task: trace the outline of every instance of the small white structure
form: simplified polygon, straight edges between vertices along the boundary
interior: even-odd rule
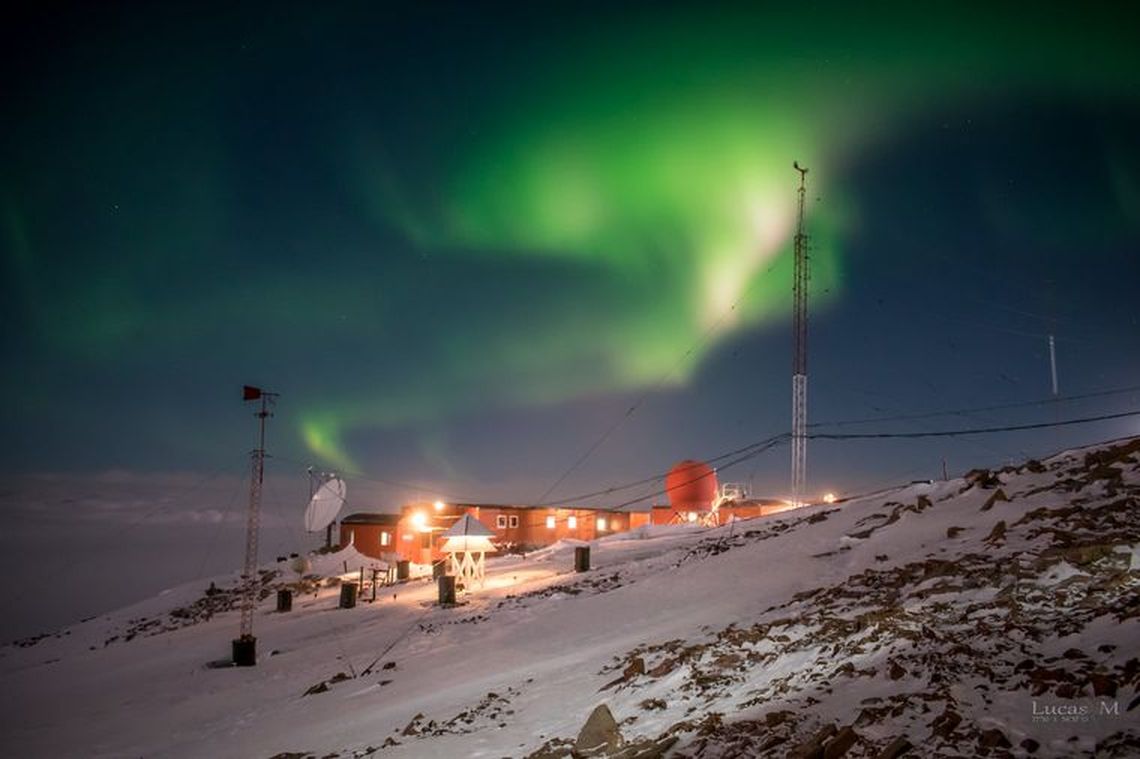
[[[468,590],[476,581],[482,588],[485,578],[485,554],[496,550],[490,539],[496,534],[469,514],[465,514],[454,525],[442,534],[444,540],[441,550],[449,555],[450,574],[456,577],[456,583]]]

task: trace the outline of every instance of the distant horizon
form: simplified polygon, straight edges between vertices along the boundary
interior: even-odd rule
[[[140,476],[119,471],[97,476],[27,474],[25,478],[37,481],[39,497],[33,500],[15,488],[0,493],[0,505],[19,528],[0,534],[0,555],[4,556],[6,595],[0,626],[0,643],[9,643],[35,635],[56,632],[82,620],[144,601],[172,587],[241,573],[249,476],[202,478],[179,472],[166,482],[163,475]],[[324,545],[324,532],[304,533],[302,519],[307,497],[307,482],[270,470],[267,474],[266,497],[263,503],[260,564],[272,564],[275,557],[315,550]],[[1048,458],[1066,451],[1140,436],[1140,429],[1131,434],[1095,440],[1074,441],[1059,448],[1043,448],[1023,460]],[[353,504],[371,503],[369,494],[356,495],[350,477],[348,497],[337,519],[358,512],[400,513]],[[996,470],[1010,462],[982,464],[949,471],[950,479],[961,477],[975,467]],[[916,479],[940,480],[940,476],[881,483],[880,490],[912,483]],[[872,496],[873,490],[854,495],[838,489],[837,496],[847,499]],[[67,518],[79,503],[87,517],[78,521]],[[49,494],[41,488],[46,478],[57,486]],[[45,578],[50,578],[50,593],[43,593]],[[70,530],[61,541],[61,530]],[[435,495],[417,500],[432,501]]]

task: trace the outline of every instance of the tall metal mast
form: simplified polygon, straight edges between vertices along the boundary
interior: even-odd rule
[[[794,240],[794,303],[793,326],[794,350],[792,370],[792,499],[797,506],[803,502],[806,480],[807,361],[807,331],[809,264],[808,259],[808,237],[805,231],[804,214],[807,169],[794,162],[793,166],[800,175],[797,230]]]
[[[257,566],[259,527],[259,515],[264,473],[266,419],[272,415],[270,409],[278,394],[264,391],[257,387],[243,386],[243,401],[260,400],[260,408],[255,414],[259,421],[258,448],[251,453],[252,465],[245,554],[243,569],[243,591],[239,637],[233,641],[233,662],[239,666],[253,666],[256,662],[256,640],[252,632],[253,615],[257,600],[258,586],[256,574]]]

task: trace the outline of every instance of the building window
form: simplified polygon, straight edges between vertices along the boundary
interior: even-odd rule
[[[413,537],[411,533],[404,533],[403,536],[403,540],[407,542],[413,541]]]
[[[596,526],[598,531],[606,531],[606,519],[603,517],[598,517],[596,521]]]
[[[507,516],[503,514],[499,514],[496,519],[496,525],[498,529],[505,529],[507,526]]]
[[[577,529],[577,518],[574,516],[569,516],[567,522],[569,529]]]
[[[554,529],[556,525],[556,520],[554,516],[547,516],[545,522],[546,520],[546,527],[550,529]]]
[[[509,528],[517,528],[519,525],[519,517],[516,515],[511,515],[509,518]]]
[[[389,546],[391,542],[391,536],[389,532],[385,531],[381,531],[380,536],[380,546]]]

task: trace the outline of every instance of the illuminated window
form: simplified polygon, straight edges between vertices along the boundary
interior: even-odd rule
[[[498,529],[505,529],[507,526],[507,515],[499,514],[496,519],[496,525]]]
[[[556,520],[554,516],[547,516],[546,519],[546,527],[550,529],[554,529],[556,525]]]
[[[391,536],[389,532],[385,531],[381,531],[380,536],[380,542],[381,546],[389,546],[391,542]]]
[[[603,517],[598,517],[596,521],[596,526],[598,531],[606,531],[606,519]]]
[[[407,542],[408,542],[412,541],[413,537],[411,533],[404,533],[403,536],[403,540]]]
[[[568,527],[571,529],[577,529],[577,518],[574,516],[570,516],[567,521]]]
[[[509,528],[517,528],[519,525],[519,517],[516,515],[511,515],[509,518]]]

